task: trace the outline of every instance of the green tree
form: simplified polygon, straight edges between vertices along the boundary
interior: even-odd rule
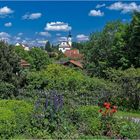
[[[130,65],[133,65],[135,67],[140,67],[140,42],[139,44],[140,40],[140,14],[139,12],[135,12],[133,15],[132,21],[131,22],[129,26],[127,34],[128,38],[127,41],[128,39],[127,46],[128,56],[130,61]]]
[[[13,48],[17,54],[20,58],[25,60],[29,62],[30,64],[32,61],[32,59],[29,53],[29,51],[24,50],[24,48],[20,46],[13,46]]]
[[[116,22],[111,22],[106,25],[103,30],[103,31],[91,34],[89,42],[87,42],[83,50],[85,58],[85,66],[89,73],[103,77],[105,76],[104,71],[109,67],[120,68],[118,67],[125,68],[126,68],[128,64],[127,65],[128,61],[125,49],[126,44],[125,39],[125,32],[127,25],[122,23],[118,21],[114,21]]]
[[[126,70],[122,70],[118,69],[119,70],[112,69],[108,69],[108,71],[106,72],[110,81],[114,84],[114,83],[118,85],[117,87],[119,92],[115,94],[114,93],[113,101],[116,104],[121,107],[129,109],[133,109],[138,110],[140,107],[140,68],[136,68],[132,67]]]
[[[11,47],[7,44],[3,42],[0,42],[0,81],[2,81],[14,84],[15,85],[17,85],[19,81],[19,77],[20,65],[20,59],[13,49],[12,47]]]
[[[39,48],[32,48],[29,52],[29,53],[32,58],[32,63],[31,64],[32,68],[37,69],[35,70],[40,70],[46,67],[50,62],[50,60],[48,54],[43,50]]]
[[[83,43],[73,42],[72,44],[73,48],[75,48],[81,50],[83,49],[85,43]]]
[[[48,52],[52,52],[52,47],[49,41],[47,41],[45,45],[45,50]]]

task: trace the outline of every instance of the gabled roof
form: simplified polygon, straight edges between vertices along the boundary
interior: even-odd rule
[[[67,45],[69,46],[59,46],[59,48],[71,48],[71,46]]]
[[[70,60],[70,64],[71,63],[81,68],[83,68],[83,66],[81,62],[80,61]]]
[[[83,55],[79,53],[79,50],[78,49],[74,49],[72,50],[66,50],[64,54],[65,56],[70,58],[73,59],[81,59]]]
[[[81,62],[79,61],[71,60],[67,60],[69,61],[58,62],[58,64],[68,65],[69,64],[73,64],[73,65],[82,69],[83,69],[83,66]]]
[[[21,67],[29,67],[31,65],[25,60],[21,59],[20,63]]]

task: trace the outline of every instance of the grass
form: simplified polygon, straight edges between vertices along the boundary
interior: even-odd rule
[[[140,120],[140,112],[127,112],[119,111],[115,114],[118,116],[126,117],[130,117],[139,118]]]
[[[118,111],[119,112],[115,113],[116,116],[125,117],[130,117],[139,118],[140,120],[140,111],[134,112]],[[94,108],[92,109],[96,108],[94,107],[99,108],[97,106],[87,106],[87,108],[92,108],[90,109]],[[85,106],[85,108],[86,108],[86,107]]]

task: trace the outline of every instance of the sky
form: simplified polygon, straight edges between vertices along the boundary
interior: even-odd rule
[[[130,22],[133,10],[140,11],[140,1],[120,1],[122,2],[114,1],[0,1],[0,39],[6,40],[8,42],[14,44],[18,42],[20,43],[27,44],[30,46],[41,46],[45,44],[48,39],[52,44],[56,44],[61,41],[66,39],[66,38],[70,30],[74,41],[80,42],[88,40],[90,34],[97,31],[101,31],[106,24],[111,21],[120,20],[123,22]]]

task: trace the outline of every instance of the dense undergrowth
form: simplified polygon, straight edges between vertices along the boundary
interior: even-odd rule
[[[104,127],[105,123],[103,121],[99,112],[98,113],[99,107],[95,106],[79,106],[75,108],[71,108],[64,106],[60,108],[56,111],[50,103],[46,108],[45,104],[43,107],[45,110],[36,107],[32,104],[28,102],[16,100],[0,100],[0,113],[1,111],[0,121],[1,125],[0,130],[0,138],[4,139],[5,138],[22,138],[55,139],[64,139],[62,138],[70,139],[85,138],[83,139],[90,138],[116,138],[114,139],[123,138],[121,139],[130,138],[137,138],[139,137],[138,133],[140,126],[128,120],[120,118],[116,113],[116,116],[111,119],[111,126],[112,133],[108,135],[105,135],[104,132],[109,130]]]
[[[31,49],[30,51],[26,51],[20,46],[12,46],[4,42],[0,42],[0,139],[29,139],[100,139],[139,139],[140,137],[138,132],[140,128],[140,124],[127,119],[125,116],[139,118],[140,102],[140,78],[139,41],[137,37],[139,34],[139,26],[140,17],[138,12],[133,16],[131,24],[125,24],[118,22],[107,24],[101,33],[92,35],[89,41],[84,44],[85,48],[81,48],[80,51],[84,53],[84,70],[81,70],[56,64],[59,58],[67,59],[59,52],[57,58],[55,56],[50,58],[47,51],[36,47]],[[118,107],[118,114],[116,111],[114,115],[106,115],[109,108],[105,111],[105,116],[98,111],[103,107],[103,102],[107,102]],[[25,68],[21,67],[20,59],[23,59],[30,63],[30,68]],[[130,111],[135,112],[135,116],[133,113],[129,114]],[[113,34],[109,35],[110,31]],[[126,37],[129,32],[130,34]]]

